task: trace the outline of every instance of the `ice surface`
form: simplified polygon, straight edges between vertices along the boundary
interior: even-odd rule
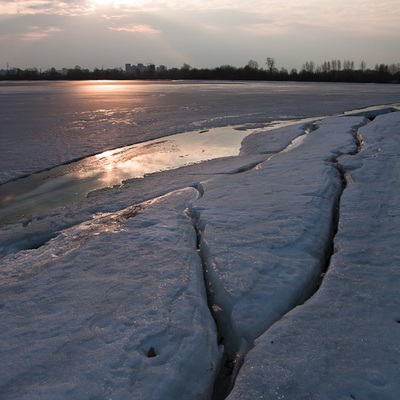
[[[100,398],[126,399],[130,398],[147,399],[207,398],[218,370],[220,351],[217,345],[215,325],[208,310],[201,262],[196,250],[196,234],[191,221],[183,212],[198,195],[198,191],[192,188],[172,193],[156,200],[112,214],[97,217],[92,221],[67,230],[43,247],[7,257],[2,260],[0,293],[1,303],[1,376],[0,399],[77,399]]]
[[[55,140],[27,163],[17,164],[20,155],[27,150],[14,148],[10,133],[0,136],[13,150],[0,160],[2,180],[45,168],[109,148],[110,143],[125,145],[159,135],[227,124],[253,122],[259,133],[246,137],[238,157],[227,157],[130,180],[122,186],[94,191],[82,202],[27,215],[0,229],[0,399],[141,399],[208,400],[225,398],[229,384],[235,385],[229,399],[324,398],[395,399],[399,391],[399,364],[398,237],[399,139],[400,112],[377,116],[371,123],[361,115],[320,118],[316,116],[398,99],[398,86],[360,85],[218,85],[201,85],[193,91],[189,85],[159,85],[156,90],[138,86],[139,96],[123,86],[122,97],[111,95],[107,108],[99,87],[88,94],[85,85],[70,89],[74,98],[63,109],[58,88],[23,95],[27,105],[31,96],[41,106],[50,100],[56,107],[42,118],[32,109],[26,119],[36,136],[23,144],[37,150],[56,131]],[[270,131],[267,123],[284,115],[288,118],[308,117],[307,121]],[[17,106],[1,124],[2,133],[19,126]],[[327,263],[331,264],[320,289],[305,304],[297,306],[315,292]],[[138,137],[126,135],[134,125]],[[368,111],[370,118],[383,112]],[[21,142],[22,130],[14,139]],[[152,98],[154,109],[146,108]],[[18,91],[10,96],[18,101]],[[55,127],[63,126],[62,135]]]
[[[335,252],[321,288],[307,303],[294,309],[258,339],[254,348],[248,355],[229,400],[288,399],[398,399],[400,391],[400,303],[398,292],[400,281],[398,238],[400,219],[399,205],[400,187],[399,174],[400,128],[400,112],[378,117],[370,124],[360,129],[364,144],[359,154],[345,158],[345,168],[349,170],[349,185],[341,196],[339,229],[335,239]]]
[[[270,131],[266,129],[259,134],[253,136],[255,142],[253,154],[251,149],[252,145],[247,142],[243,147],[243,153],[241,157],[226,157],[179,169],[146,176],[146,179],[135,179],[129,180],[122,186],[91,192],[85,202],[69,206],[63,209],[51,209],[33,216],[28,214],[18,219],[15,224],[4,226],[0,231],[0,256],[16,250],[36,247],[54,236],[56,232],[84,221],[91,219],[92,215],[97,213],[117,211],[132,204],[137,203],[163,195],[171,191],[190,186],[196,187],[200,182],[213,176],[229,174],[248,169],[265,159],[265,155],[256,153],[262,148],[258,145],[263,142],[262,152],[270,156],[285,149],[297,136],[304,134],[309,124],[297,124]]]
[[[308,297],[315,288],[319,276],[325,265],[333,234],[336,209],[342,190],[341,174],[335,164],[337,155],[356,152],[355,129],[366,122],[362,117],[327,118],[318,123],[318,129],[307,135],[300,145],[289,152],[284,151],[248,172],[203,182],[204,196],[195,204],[200,216],[199,225],[203,231],[201,247],[205,251],[211,286],[215,292],[215,302],[221,310],[216,316],[217,320],[221,319],[221,329],[228,352],[233,357],[236,351],[245,354],[253,345],[253,341],[286,312]]]
[[[399,85],[307,83],[275,82],[232,83],[204,82],[200,83],[186,82],[143,83],[139,82],[94,82],[59,83],[55,82],[37,83],[0,84],[0,183],[104,151],[178,133],[246,123],[265,124],[275,120],[325,116],[344,112],[351,109],[399,102]]]

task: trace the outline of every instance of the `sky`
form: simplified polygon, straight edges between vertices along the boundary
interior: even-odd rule
[[[357,68],[363,60],[369,69],[380,63],[400,63],[400,0],[247,0],[66,0],[62,1],[36,0],[20,0],[8,1],[0,0],[0,69],[13,68],[74,68],[77,64],[83,68],[124,68],[125,64],[149,63],[179,68],[185,63],[198,68],[212,68],[223,65],[244,66],[251,60],[257,61],[260,67],[266,68],[266,57],[274,57],[277,68],[300,69],[306,61],[313,61],[317,64],[334,59],[354,61]]]

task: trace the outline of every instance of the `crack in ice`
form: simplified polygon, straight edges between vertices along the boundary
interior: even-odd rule
[[[217,324],[220,340],[228,338],[228,346],[225,350],[224,358],[221,366],[221,370],[214,387],[214,395],[213,400],[221,400],[226,398],[234,386],[236,378],[245,359],[247,353],[254,346],[247,344],[238,344],[242,340],[235,331],[235,324],[232,318],[232,306],[229,295],[224,288],[215,271],[215,266],[210,266],[211,259],[207,245],[203,239],[206,221],[202,221],[199,213],[196,217],[196,227],[200,241],[199,252],[202,258],[204,267],[206,284],[209,294],[209,306]],[[357,150],[343,153],[339,150],[334,150],[331,159],[327,160],[338,173],[338,186],[335,198],[332,204],[330,232],[324,244],[321,260],[321,271],[316,281],[307,283],[304,287],[304,296],[280,317],[282,318],[295,307],[310,299],[318,290],[325,274],[329,267],[331,258],[334,253],[334,239],[338,229],[341,197],[347,186],[346,170],[338,163],[341,156],[353,156],[361,150],[362,138],[357,129],[353,136]],[[306,134],[290,144],[287,148],[276,155],[286,152],[302,144]],[[320,126],[313,124],[313,131],[317,130]],[[239,172],[253,171],[252,167]],[[231,347],[234,342],[236,346]]]

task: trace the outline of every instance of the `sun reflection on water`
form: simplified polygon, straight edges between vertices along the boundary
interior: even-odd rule
[[[142,178],[147,175],[209,160],[229,156],[235,156],[239,154],[241,142],[252,131],[242,131],[236,130],[232,127],[224,127],[202,131],[188,132],[112,150],[108,150],[104,152],[64,166],[57,167],[52,170],[37,174],[3,185],[0,190],[0,224],[23,215],[30,215],[34,212],[42,211],[51,208],[81,201],[92,191],[108,187],[121,185],[125,181],[136,178]]]

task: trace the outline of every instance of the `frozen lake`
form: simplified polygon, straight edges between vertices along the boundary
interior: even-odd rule
[[[261,129],[273,128],[279,121],[326,116],[351,109],[392,102],[396,99],[398,87],[387,85],[354,85],[287,83],[189,83],[99,82],[33,83],[6,83],[0,85],[0,146],[2,153],[0,160],[0,182],[14,179],[28,174],[26,178],[0,187],[0,224],[51,207],[81,201],[90,191],[119,184],[124,180],[141,177],[148,174],[219,157],[233,156],[239,153],[241,140],[246,136]],[[168,140],[153,139],[166,136]],[[42,174],[31,174],[43,170]]]
[[[150,83],[137,81],[127,82],[114,82],[24,83],[0,83],[0,183],[91,155],[173,134],[248,123],[258,126],[276,120],[316,117],[341,113],[345,111],[380,104],[398,103],[398,85],[307,83],[266,82],[258,83],[208,83],[178,82]]]
[[[294,398],[314,399],[363,398],[398,400],[400,364],[398,237],[400,226],[399,204],[400,85],[286,83],[96,82],[62,83],[4,83],[0,85],[0,297],[0,396],[1,400],[104,399],[227,400]]]

